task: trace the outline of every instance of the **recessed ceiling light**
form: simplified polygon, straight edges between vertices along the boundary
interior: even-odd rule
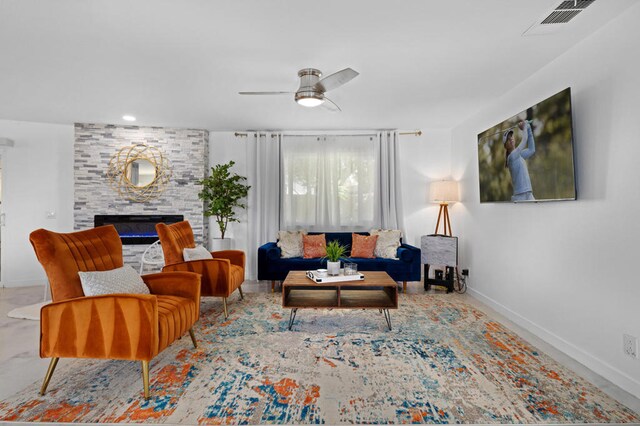
[[[126,115],[122,116],[122,119],[126,121],[130,121],[131,122],[136,121],[136,118],[134,116],[130,115]]]

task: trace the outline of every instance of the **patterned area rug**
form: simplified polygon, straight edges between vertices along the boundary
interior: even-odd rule
[[[130,422],[190,424],[250,423],[525,423],[640,422],[638,416],[477,310],[459,300],[456,295],[401,295],[399,311],[392,311],[393,331],[387,331],[384,316],[377,311],[300,310],[293,332],[287,330],[288,312],[282,309],[279,294],[249,293],[243,302],[232,298],[229,321],[222,321],[219,300],[205,299],[197,332],[201,347],[193,349],[188,336],[174,343],[151,363],[152,399],[143,401],[139,363],[119,361],[61,360],[45,397],[38,397],[38,382],[0,404],[0,420],[67,422]]]

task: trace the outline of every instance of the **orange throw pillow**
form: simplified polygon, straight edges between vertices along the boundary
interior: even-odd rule
[[[325,234],[321,234],[317,235],[302,235],[303,243],[303,258],[309,259],[310,258],[320,258],[326,256],[326,243]]]
[[[376,244],[378,237],[377,235],[371,235],[369,236],[352,233],[352,248],[350,257],[361,258],[376,258],[374,253],[376,246]]]

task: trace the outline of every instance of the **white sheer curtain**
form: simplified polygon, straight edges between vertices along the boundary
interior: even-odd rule
[[[279,228],[280,216],[280,163],[281,135],[276,133],[259,133],[247,134],[247,182],[251,187],[248,198],[248,239],[247,266],[249,279],[257,279],[257,251],[259,246],[276,239]]]
[[[333,136],[327,135],[293,136],[287,135],[282,136],[281,207],[280,225],[284,230],[304,229],[312,231],[367,230],[374,226],[376,213],[375,198],[377,184],[376,173],[376,138],[372,134],[368,135]]]
[[[376,208],[375,221],[378,226],[384,229],[398,229],[404,231],[402,207],[400,177],[399,158],[399,136],[398,131],[382,131],[377,133],[377,139],[375,144],[376,156],[376,175],[377,179],[375,204]]]
[[[249,133],[247,144],[247,177],[250,188],[248,202],[248,239],[247,266],[249,279],[255,279],[257,275],[257,248],[270,241],[275,241],[279,230],[305,229],[311,231],[367,231],[372,228],[403,229],[399,174],[398,133],[394,131],[372,132],[362,135],[287,135],[265,132]]]

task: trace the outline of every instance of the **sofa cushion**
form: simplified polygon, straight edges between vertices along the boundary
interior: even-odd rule
[[[320,258],[326,256],[326,243],[325,234],[320,234],[318,235],[303,235],[303,256],[305,259],[316,258]]]
[[[376,245],[375,253],[376,257],[391,259],[397,259],[397,250],[401,243],[401,230],[392,230],[372,229],[370,232],[371,235],[377,235],[378,239]]]
[[[303,256],[303,235],[307,235],[307,231],[284,231],[280,230],[278,234],[278,240],[277,245],[281,250],[281,257],[284,258],[300,257]]]
[[[358,258],[352,257],[349,261],[357,264],[358,271],[386,271],[386,266],[383,259],[379,258]]]
[[[275,261],[270,262],[270,266],[276,269],[297,270],[313,270],[326,267],[326,259],[320,258],[315,258],[307,259],[301,257],[295,258],[282,259]]]
[[[366,236],[353,233],[352,236],[352,247],[350,256],[360,258],[373,258],[375,257],[374,253],[378,236],[376,235],[370,236]]]
[[[333,241],[338,241],[342,246],[347,246],[350,251],[352,244],[352,232],[325,232],[325,239],[327,243]],[[366,232],[355,232],[356,234],[363,235],[370,235]],[[309,235],[316,235],[321,234],[318,232],[309,232]]]

